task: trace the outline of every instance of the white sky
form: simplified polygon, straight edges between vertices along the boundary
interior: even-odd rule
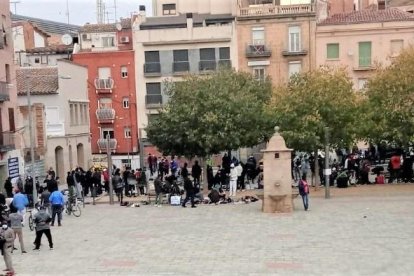
[[[96,23],[96,0],[10,0],[10,2],[21,2],[16,5],[17,14],[67,23],[66,6],[67,2],[69,6],[69,18],[71,24],[79,25],[83,25],[88,22],[91,23]],[[152,10],[151,6],[152,0],[104,0],[110,21],[110,22],[114,22],[115,9],[114,8],[114,2],[116,1],[117,7],[117,18],[130,16],[131,12],[138,12],[139,5],[146,5],[147,15],[152,15]],[[10,4],[10,8],[11,12],[15,12],[14,4]],[[0,0],[1,1],[8,1],[6,0]]]

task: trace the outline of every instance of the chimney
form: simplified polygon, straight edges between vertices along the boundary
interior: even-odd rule
[[[142,22],[146,22],[146,9],[144,5],[140,5],[139,8],[139,17],[138,15],[139,19],[138,20],[139,24],[144,23]],[[135,21],[134,19],[133,21]]]
[[[192,29],[193,25],[193,14],[191,13],[187,13],[186,16],[187,27],[188,29]]]

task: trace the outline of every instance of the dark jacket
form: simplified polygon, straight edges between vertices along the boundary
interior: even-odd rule
[[[160,179],[157,177],[154,182],[154,186],[156,194],[160,194],[162,191],[162,183],[161,179]]]
[[[187,193],[194,193],[194,188],[193,183],[189,178],[185,178],[184,183],[184,189],[185,189]]]
[[[196,164],[192,167],[192,176],[195,177],[200,177],[202,171],[200,165]]]

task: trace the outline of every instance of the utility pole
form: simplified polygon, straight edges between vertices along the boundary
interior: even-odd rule
[[[331,173],[331,171],[329,165],[329,128],[327,127],[325,127],[325,171],[325,198],[328,199],[330,198],[330,185],[329,181]]]
[[[144,148],[142,134],[142,128],[139,128],[139,144],[140,160],[140,168],[142,168],[143,170],[144,164]]]
[[[14,14],[17,14],[17,4],[20,4],[22,2],[20,1],[9,1],[11,2],[9,3],[14,5]]]
[[[110,136],[108,133],[106,137],[107,147],[107,155],[108,165],[109,183],[109,189],[110,205],[113,205],[114,203],[113,191],[112,176],[112,162],[111,155],[110,140]]]

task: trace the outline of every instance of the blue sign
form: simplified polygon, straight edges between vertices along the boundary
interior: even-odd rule
[[[19,177],[19,158],[17,157],[13,157],[15,158],[9,158],[8,161],[8,171],[9,177],[13,179],[14,178]]]

